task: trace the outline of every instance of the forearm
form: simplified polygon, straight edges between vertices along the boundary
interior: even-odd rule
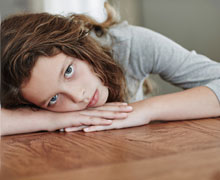
[[[218,100],[214,92],[207,87],[197,87],[191,89],[176,93],[158,96],[135,102],[130,104],[133,108],[133,111],[129,113],[127,118],[123,120],[114,120],[112,124],[108,126],[92,126],[82,129],[86,132],[100,131],[104,130],[125,128],[143,125],[147,124],[151,121],[158,120],[166,120],[164,121],[194,119],[220,116],[220,105]],[[73,129],[74,131],[79,129]]]
[[[145,100],[146,106],[149,107],[149,112],[151,117],[151,121],[158,120],[175,120],[194,119],[220,116],[220,105],[218,100],[214,92],[207,87],[202,87],[202,86],[175,93],[158,96],[148,99]]]
[[[32,109],[25,109],[23,108],[15,110],[9,110],[1,108],[1,135],[7,135],[23,133],[34,132],[44,130],[48,130],[49,121],[51,112],[43,110],[35,111],[30,110]]]
[[[133,110],[123,103],[107,103],[104,105],[96,108],[86,109],[80,111],[66,112],[54,112],[45,110],[33,111],[30,109],[21,109],[13,110],[1,109],[1,135],[6,135],[23,133],[34,132],[43,130],[50,131],[54,131],[60,129],[67,128],[71,128],[73,127],[77,129],[81,127],[96,125],[101,125],[105,126],[113,123],[108,119],[123,119],[127,118],[127,114]]]

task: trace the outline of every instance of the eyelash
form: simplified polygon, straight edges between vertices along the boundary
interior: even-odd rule
[[[56,104],[57,102],[57,101],[59,94],[57,94],[51,98],[48,104],[48,108],[49,107],[52,105]],[[67,78],[68,79],[72,77],[74,73],[75,70],[74,69],[73,64],[70,64],[67,68],[64,74],[64,78],[65,77],[67,76],[65,76],[66,74],[66,73],[69,69],[69,67],[73,67],[72,68],[71,74],[72,73],[70,77],[67,77]],[[56,101],[52,104],[51,105],[51,100],[55,97],[56,97]]]

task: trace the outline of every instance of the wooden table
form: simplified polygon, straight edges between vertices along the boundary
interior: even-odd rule
[[[1,180],[83,180],[87,179],[92,180],[137,180],[141,179],[146,180],[177,180],[181,179],[188,180],[220,180],[220,118],[185,121],[158,123],[154,123],[139,127],[124,129],[89,133],[79,132],[66,133],[62,132],[43,132],[2,137],[1,142]]]

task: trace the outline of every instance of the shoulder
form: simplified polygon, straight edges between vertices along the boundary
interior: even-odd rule
[[[113,43],[112,47],[114,54],[115,59],[127,70],[125,71],[138,79],[142,79],[149,75],[153,65],[153,60],[155,56],[156,48],[157,45],[160,38],[158,37],[158,33],[155,32],[147,28],[138,26],[130,25],[125,21],[120,24],[114,26],[110,28],[108,33],[109,33],[112,38],[113,36]]]
[[[124,51],[129,52],[130,56],[136,56],[134,57],[139,58],[143,59],[143,56],[148,58],[146,59],[152,58],[153,54],[157,54],[160,49],[165,47],[171,43],[168,43],[169,39],[161,34],[145,27],[130,25],[125,21],[123,22],[115,25],[110,28],[108,32],[108,35],[112,37],[113,41],[113,45],[111,46],[115,49],[116,53],[118,51]]]
[[[121,22],[110,27],[105,35],[101,37],[97,37],[94,32],[90,35],[95,38],[102,46],[106,46],[111,48],[113,53],[113,57],[117,63],[121,65],[123,69],[126,69],[126,73],[131,75],[138,79],[141,79],[147,76],[151,70],[153,65],[153,58],[154,58],[158,42],[160,38],[157,33],[147,28],[138,26],[131,25],[126,21]]]
[[[136,40],[140,38],[144,35],[145,37],[149,37],[149,38],[157,32],[155,32],[145,27],[131,25],[126,21],[124,21],[120,23],[114,25],[109,28],[108,33],[109,34],[116,38],[117,41],[126,40]]]

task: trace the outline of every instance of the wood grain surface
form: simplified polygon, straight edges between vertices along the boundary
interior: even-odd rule
[[[88,179],[95,180],[103,180],[107,179],[111,180],[134,179],[170,180],[174,179],[211,180],[220,180],[220,118],[206,119],[185,121],[167,122],[159,122],[139,127],[125,129],[96,132],[91,133],[77,132],[68,133],[60,132],[44,132],[7,136],[1,137],[1,179],[4,180],[63,180],[73,180],[71,179],[82,180]]]

